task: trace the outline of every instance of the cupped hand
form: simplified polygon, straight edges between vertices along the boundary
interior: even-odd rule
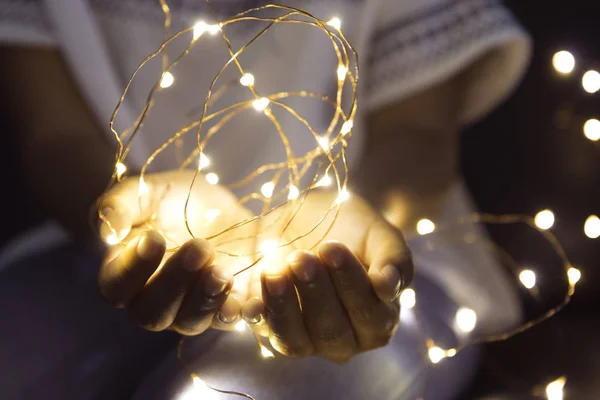
[[[265,268],[262,274],[260,289],[254,289],[253,297],[244,304],[242,311],[244,318],[256,332],[268,337],[273,347],[281,354],[292,357],[320,356],[337,363],[344,363],[358,353],[384,346],[391,340],[399,322],[399,294],[412,280],[413,268],[410,253],[400,232],[390,225],[361,199],[354,198],[342,206],[340,214],[324,242],[313,251],[304,250],[316,236],[311,235],[297,244],[298,250],[291,253],[281,265],[274,264]],[[308,200],[290,228],[294,232],[307,232],[326,212],[332,200],[325,193]]]
[[[249,211],[238,205],[236,197],[223,187],[209,184],[199,175],[188,204],[188,224],[197,239],[192,238],[185,223],[184,208],[194,171],[182,171],[145,175],[147,190],[140,198],[138,177],[130,178],[119,183],[101,199],[100,210],[106,221],[101,221],[100,234],[105,240],[119,238],[122,244],[113,245],[100,268],[98,282],[101,294],[115,307],[126,308],[134,321],[146,329],[156,331],[171,329],[186,335],[196,335],[211,327],[230,331],[239,318],[241,306],[247,297],[249,277],[239,277],[234,280],[232,274],[250,262],[246,257],[231,258],[218,252],[214,245],[200,238],[216,234],[249,217]],[[250,240],[235,242],[235,253],[250,254],[252,248]],[[243,235],[243,227],[235,233]],[[218,238],[227,240],[226,234]]]

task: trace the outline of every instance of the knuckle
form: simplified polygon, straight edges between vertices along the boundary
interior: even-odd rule
[[[169,320],[159,315],[150,315],[144,314],[137,312],[139,313],[133,313],[132,318],[139,326],[146,330],[156,332],[162,331],[168,328],[171,324]]]
[[[331,353],[324,356],[326,359],[339,365],[342,365],[347,363],[353,358],[356,353],[353,349],[348,349],[348,350],[336,352],[337,353]]]

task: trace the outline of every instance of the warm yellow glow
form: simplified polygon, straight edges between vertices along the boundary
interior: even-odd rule
[[[348,68],[344,65],[339,65],[337,72],[338,80],[340,81],[344,81],[346,78],[348,72]]]
[[[166,72],[165,72],[161,80],[160,85],[161,88],[167,88],[173,85],[174,81],[174,77],[172,73],[168,71]]]
[[[316,183],[316,187],[324,187],[329,186],[332,184],[332,180],[330,176],[329,175],[325,175],[323,178]]]
[[[472,332],[476,326],[477,320],[477,316],[474,310],[467,308],[460,308],[457,312],[455,321],[456,325],[462,332],[467,333]]]
[[[192,378],[193,385],[192,385],[185,391],[179,395],[178,400],[216,400],[217,396],[216,392],[209,388],[207,384],[201,379],[197,376],[195,374]]]
[[[566,51],[559,51],[554,55],[552,60],[554,68],[560,73],[565,74],[571,73],[575,67],[575,58],[570,52]]]
[[[548,400],[563,400],[563,389],[566,382],[565,377],[561,377],[556,380],[550,383],[546,387],[546,394]]]
[[[293,200],[299,197],[299,189],[294,185],[290,185],[288,197],[288,200]]]
[[[587,237],[591,239],[597,239],[600,235],[600,218],[595,215],[590,215],[586,220],[584,226],[584,232]]]
[[[456,349],[450,349],[446,351],[446,356],[449,357],[454,357],[457,353]]]
[[[536,214],[534,221],[536,226],[542,230],[546,230],[550,229],[554,225],[555,219],[554,213],[550,210],[543,210]]]
[[[219,180],[219,178],[217,174],[213,173],[207,173],[205,177],[206,181],[210,184],[214,184],[212,185],[218,184]]]
[[[139,197],[148,193],[149,189],[143,177],[140,177],[139,181],[138,192]]]
[[[402,291],[402,292],[400,296],[400,303],[402,308],[412,309],[416,304],[416,294],[414,290],[409,288]]]
[[[328,138],[324,137],[319,137],[318,140],[319,144],[323,150],[328,150],[330,145]]]
[[[446,352],[442,349],[438,347],[431,347],[428,352],[429,357],[432,363],[435,364],[439,363],[440,361],[446,357]]]
[[[600,88],[600,73],[594,70],[590,70],[585,73],[582,78],[582,85],[585,91],[591,94],[596,93]]]
[[[335,201],[338,204],[340,204],[346,201],[350,198],[350,193],[346,188],[342,188],[339,193],[338,196]]]
[[[199,171],[209,166],[210,164],[210,159],[203,153],[201,153],[199,159],[198,165],[198,169]]]
[[[536,273],[531,270],[528,269],[521,271],[519,275],[519,279],[525,288],[530,289],[532,289],[536,284]]]
[[[261,353],[262,357],[267,358],[274,358],[274,356],[273,352],[272,352],[264,346],[261,345]]]
[[[273,194],[275,187],[275,183],[273,182],[268,182],[264,184],[263,184],[261,188],[261,192],[264,197],[267,198],[271,198]]]
[[[241,320],[237,322],[235,326],[235,330],[239,332],[242,332],[246,330],[246,323],[242,320]]]
[[[193,30],[193,40],[197,40],[200,37],[205,33],[207,32],[212,35],[216,34],[220,31],[220,27],[219,24],[207,24],[203,21],[199,21],[195,23]]]
[[[217,217],[221,215],[221,210],[217,209],[210,209],[206,212],[205,216],[208,221],[212,223]]]
[[[116,165],[116,170],[117,178],[120,179],[125,172],[126,172],[127,168],[122,162],[117,162]]]
[[[253,107],[258,111],[264,111],[270,103],[270,101],[268,98],[264,97],[263,97],[253,101]]]
[[[328,25],[334,27],[335,29],[340,30],[341,28],[341,21],[338,17],[334,17],[328,21],[327,24]]]
[[[259,248],[260,252],[264,254],[265,256],[269,256],[273,254],[278,248],[278,242],[275,240],[265,240],[260,244]]]
[[[569,283],[572,285],[576,285],[574,284],[578,283],[581,278],[581,273],[577,268],[571,267],[570,267],[567,272]]]
[[[590,119],[585,122],[583,129],[586,138],[592,141],[596,141],[600,140],[600,121],[596,119]]]
[[[352,130],[353,126],[353,121],[351,120],[347,120],[342,126],[341,131],[342,135],[346,135]]]
[[[240,79],[241,86],[242,85],[247,87],[249,86],[253,86],[255,81],[255,80],[254,76],[250,73],[245,73]]]
[[[418,234],[422,235],[426,235],[431,233],[435,231],[435,225],[431,220],[427,219],[422,219],[418,221],[416,228]]]
[[[111,232],[105,239],[105,242],[109,245],[115,245],[119,243],[120,243],[120,241],[115,232]]]

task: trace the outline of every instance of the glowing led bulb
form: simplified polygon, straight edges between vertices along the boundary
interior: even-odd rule
[[[534,221],[536,226],[542,230],[546,230],[550,229],[554,225],[555,219],[554,213],[550,210],[543,210],[536,214]]]
[[[335,28],[335,29],[340,30],[341,28],[341,20],[337,17],[333,17],[333,18],[328,21],[327,20],[327,25],[328,25]]]
[[[342,126],[341,131],[342,135],[346,135],[352,130],[353,126],[353,121],[351,120],[347,120]]]
[[[582,78],[582,85],[585,91],[591,94],[596,93],[600,88],[600,73],[594,70],[590,70],[585,73]]]
[[[205,216],[208,221],[212,223],[217,217],[221,215],[221,210],[217,209],[210,209],[206,212]]]
[[[599,217],[595,215],[590,215],[586,220],[584,226],[584,232],[587,237],[591,239],[597,239],[600,235],[600,219]]]
[[[431,233],[435,231],[435,225],[431,220],[427,219],[422,219],[418,221],[416,228],[418,234],[422,235],[426,235]]]
[[[550,383],[546,387],[546,394],[548,400],[563,400],[563,390],[566,380],[564,377],[561,377],[556,380]]]
[[[348,68],[344,65],[340,64],[337,70],[337,76],[339,81],[344,81],[348,72]]]
[[[199,159],[198,165],[198,169],[199,171],[209,166],[210,164],[210,159],[203,153],[201,153]]]
[[[476,312],[471,309],[467,308],[460,308],[457,312],[455,321],[458,328],[463,332],[468,333],[473,331],[476,326],[477,318]]]
[[[277,250],[278,246],[278,242],[275,240],[264,240],[259,247],[260,252],[264,254],[265,256],[269,256],[271,255]]]
[[[294,185],[290,185],[288,197],[288,200],[293,200],[299,197],[299,189]]]
[[[246,330],[246,324],[242,319],[235,324],[235,330],[239,332],[242,332]]]
[[[584,134],[586,138],[592,141],[596,141],[600,140],[600,121],[596,119],[590,119],[585,122],[585,123],[583,127]]]
[[[219,182],[219,178],[217,174],[213,173],[207,173],[205,177],[206,181],[210,184],[215,185]]]
[[[402,291],[402,292],[400,296],[400,303],[402,308],[412,309],[416,304],[416,294],[414,290],[409,288]]]
[[[263,97],[253,101],[253,107],[258,111],[263,111],[267,108],[270,103],[270,101],[268,98],[264,97]]]
[[[105,242],[109,245],[115,245],[119,243],[120,243],[120,241],[115,232],[112,232],[106,237]]]
[[[254,76],[250,73],[245,73],[240,79],[240,84],[247,87],[249,86],[253,86],[255,81],[255,80]]]
[[[174,81],[174,77],[172,73],[168,71],[166,72],[165,72],[161,80],[160,85],[161,88],[167,88],[173,85]]]
[[[207,32],[213,35],[219,32],[221,28],[219,24],[207,24],[203,21],[199,21],[195,23],[193,30],[193,40],[197,40],[200,37],[205,33]]]
[[[328,150],[330,145],[328,138],[324,137],[319,137],[318,140],[319,144],[323,150]]]
[[[120,179],[125,172],[126,172],[127,168],[122,162],[117,162],[116,165],[116,170],[117,178]]]
[[[204,381],[194,374],[192,378],[193,384],[185,391],[179,395],[178,400],[216,400],[216,394]]]
[[[536,284],[536,274],[532,270],[526,269],[522,271],[521,271],[519,275],[519,279],[525,288],[530,289],[532,289]]]
[[[571,267],[570,267],[567,272],[569,282],[571,285],[575,285],[581,278],[581,273],[577,268]]]
[[[560,51],[554,54],[552,62],[554,67],[559,73],[566,74],[571,73],[575,67],[575,58],[570,52],[566,51]]]
[[[434,346],[435,347],[431,347],[428,351],[428,355],[432,363],[435,364],[439,363],[440,361],[446,357],[446,352],[442,349],[438,347]]]
[[[275,183],[273,182],[268,182],[264,184],[263,184],[261,188],[261,192],[263,196],[267,198],[271,198],[273,194],[275,187]]]
[[[316,187],[324,187],[329,186],[332,184],[332,180],[330,176],[329,175],[325,175],[323,178],[316,183]]]
[[[149,190],[147,185],[144,180],[143,177],[140,177],[139,182],[138,191],[138,195],[141,196],[147,194]]]
[[[261,345],[261,353],[262,357],[267,358],[274,358],[274,356],[273,352],[272,352],[264,346]]]
[[[341,203],[346,201],[350,198],[350,194],[348,190],[346,188],[342,188],[344,189],[341,189],[335,201],[337,204],[341,204]]]

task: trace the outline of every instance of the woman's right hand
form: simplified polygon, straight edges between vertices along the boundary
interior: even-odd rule
[[[110,248],[98,274],[98,282],[101,294],[113,306],[127,309],[133,320],[144,328],[152,331],[173,330],[185,335],[197,335],[211,327],[226,330],[232,329],[239,318],[241,306],[247,298],[249,273],[233,278],[233,273],[252,263],[248,257],[233,258],[216,253],[213,245],[202,238],[220,232],[250,216],[249,211],[237,204],[235,196],[223,187],[206,183],[199,175],[188,208],[188,221],[196,239],[192,238],[184,222],[184,209],[193,171],[146,174],[144,180],[149,190],[140,198],[138,191],[139,177],[133,177],[120,182],[101,199],[100,211],[106,221],[101,221],[100,236],[108,242],[117,235],[123,244],[116,244]],[[251,240],[242,240],[230,244],[226,251],[241,254],[252,254]],[[243,228],[237,228],[236,237],[243,236]],[[160,200],[158,209],[149,207]],[[165,196],[166,182],[171,182]],[[227,234],[218,238],[226,241]],[[150,220],[154,229],[149,229]],[[218,217],[216,209],[222,211]]]

